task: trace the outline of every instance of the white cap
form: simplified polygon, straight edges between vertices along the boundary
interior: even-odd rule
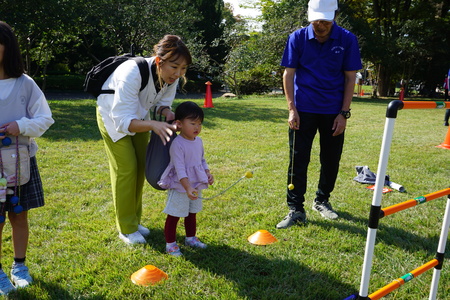
[[[308,21],[310,22],[314,21],[319,20],[333,21],[335,16],[335,12],[338,8],[338,5],[337,0],[310,0],[308,4]]]

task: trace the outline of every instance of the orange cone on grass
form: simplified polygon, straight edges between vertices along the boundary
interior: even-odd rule
[[[144,286],[153,285],[159,282],[168,278],[168,275],[164,272],[158,268],[152,265],[146,265],[146,266],[137,271],[131,275],[131,280],[134,284]]]
[[[258,245],[267,245],[278,241],[273,235],[266,230],[258,230],[258,231],[248,237],[248,241],[253,244]]]
[[[439,148],[450,149],[450,125],[448,128],[448,131],[445,138],[444,142],[437,146],[435,146]]]
[[[206,85],[206,91],[204,105],[203,107],[207,108],[211,108],[214,107],[212,100],[212,96],[211,87],[212,83],[209,81],[205,83]]]

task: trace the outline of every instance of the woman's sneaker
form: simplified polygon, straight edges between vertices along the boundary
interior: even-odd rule
[[[169,246],[171,247],[166,247],[166,252],[170,255],[178,257],[183,255],[180,250],[180,249],[176,243],[175,245]]]
[[[185,245],[188,246],[195,248],[199,248],[203,249],[207,248],[207,245],[201,242],[198,238],[194,236],[195,237],[187,237],[185,241]]]
[[[130,234],[125,234],[119,233],[119,238],[123,240],[125,243],[130,244],[145,244],[146,242],[146,241],[142,234],[138,231],[135,232]]]
[[[4,271],[0,269],[0,295],[6,295],[10,292],[14,290],[15,290],[15,288],[8,277]]]
[[[147,228],[139,224],[138,227],[138,232],[141,233],[142,236],[144,237],[148,237],[150,234],[150,230]]]
[[[11,273],[11,280],[17,288],[22,288],[27,286],[33,282],[32,278],[29,273],[29,271],[26,265],[24,264],[15,264],[15,262],[12,266]]]

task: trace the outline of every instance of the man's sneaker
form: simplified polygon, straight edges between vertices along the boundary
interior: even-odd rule
[[[148,237],[150,234],[150,230],[147,228],[139,224],[138,227],[138,232],[144,237]]]
[[[146,241],[142,234],[138,231],[135,232],[130,234],[125,234],[119,233],[119,238],[123,240],[125,243],[130,244],[145,244],[146,242]]]
[[[198,238],[194,236],[195,237],[187,238],[186,237],[185,244],[187,246],[189,246],[195,248],[199,248],[203,249],[207,248],[207,245],[201,242]]]
[[[15,290],[15,288],[8,277],[4,271],[0,269],[0,295],[6,295],[10,292],[14,290]]]
[[[12,266],[11,273],[11,280],[14,284],[16,288],[22,288],[27,286],[33,282],[32,278],[29,273],[29,271],[26,265],[24,264],[15,264],[15,262]]]
[[[178,257],[183,255],[180,250],[180,249],[176,243],[175,245],[174,245],[170,247],[166,247],[166,251],[168,254],[173,256]]]
[[[288,214],[284,218],[281,222],[279,222],[276,226],[277,229],[284,229],[294,225],[298,225],[305,224],[306,222],[306,213],[298,211],[292,210],[290,210]]]
[[[315,200],[313,205],[312,208],[317,211],[322,215],[322,217],[333,220],[338,218],[338,214],[333,210],[331,204],[327,201],[323,202],[319,202]]]

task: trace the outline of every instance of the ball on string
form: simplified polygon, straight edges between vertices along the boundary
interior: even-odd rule
[[[23,207],[20,205],[16,205],[18,206],[14,206],[13,209],[14,213],[18,214],[22,212],[23,211]]]
[[[5,137],[2,141],[2,143],[4,146],[8,146],[11,145],[12,142],[10,138],[9,137]]]
[[[10,200],[11,202],[11,204],[15,205],[19,203],[19,197],[17,196],[12,196]]]

